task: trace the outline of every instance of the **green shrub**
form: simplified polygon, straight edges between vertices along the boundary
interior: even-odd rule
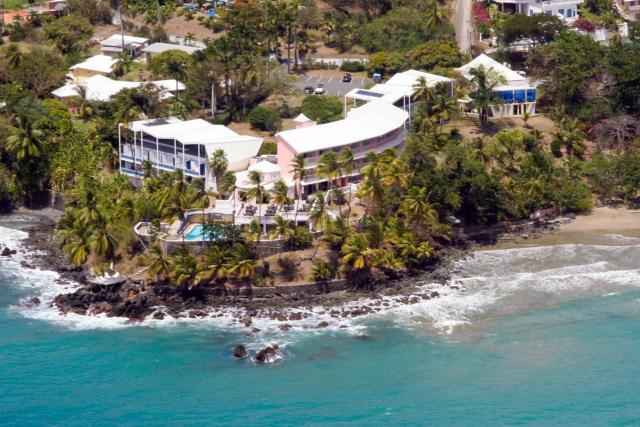
[[[304,249],[310,247],[313,239],[309,230],[305,227],[296,227],[292,236],[290,242],[291,249],[297,250],[298,249]]]
[[[330,96],[325,96],[309,95],[304,100],[301,107],[302,113],[312,120],[316,120],[320,123],[326,123],[342,119],[343,106],[342,102],[338,97]]]
[[[281,120],[277,113],[270,109],[261,106],[257,106],[248,114],[248,119],[252,126],[257,129],[274,132],[278,130],[281,124]]]
[[[578,212],[590,210],[592,206],[592,198],[588,187],[583,182],[571,179],[567,179],[557,195],[557,200],[563,210],[571,212]]]
[[[259,149],[258,156],[265,155],[269,155],[269,154],[273,155],[277,154],[277,144],[274,142],[270,142],[264,141]]]
[[[231,121],[231,116],[229,112],[224,112],[220,113],[216,113],[215,117],[212,121],[213,124],[224,125],[228,125]]]
[[[295,280],[298,272],[298,261],[289,256],[284,256],[278,259],[278,264],[281,269],[281,275],[285,281],[291,281]]]
[[[314,280],[317,282],[322,282],[330,280],[335,277],[335,272],[333,266],[329,262],[322,260],[317,260],[313,262],[313,268],[312,272]]]
[[[346,61],[342,62],[340,69],[343,71],[348,72],[354,72],[352,73],[365,71],[365,67],[364,62],[355,60],[357,61]]]
[[[558,158],[561,158],[563,154],[562,155],[561,146],[561,142],[557,140],[553,140],[550,145],[550,149],[553,155]]]

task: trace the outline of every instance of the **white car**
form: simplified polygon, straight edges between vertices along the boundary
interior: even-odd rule
[[[327,91],[324,85],[322,84],[318,84],[315,89],[314,93],[318,95],[322,95],[326,93]]]

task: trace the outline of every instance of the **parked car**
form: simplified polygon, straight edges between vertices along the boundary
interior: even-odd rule
[[[327,91],[324,85],[322,84],[318,84],[315,89],[314,93],[318,95],[322,95],[326,93]]]
[[[313,86],[305,86],[304,88],[304,92],[307,94],[313,94],[315,89],[314,88]]]
[[[352,75],[349,73],[345,73],[343,76],[342,81],[348,83],[352,81]]]
[[[373,76],[373,81],[376,83],[381,83],[382,81],[382,75],[379,73],[374,73]]]

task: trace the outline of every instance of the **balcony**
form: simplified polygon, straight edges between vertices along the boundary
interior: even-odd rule
[[[145,161],[151,162],[152,167],[158,169],[166,171],[174,171],[177,169],[184,169],[185,175],[196,177],[201,177],[205,176],[207,172],[206,159],[191,155],[185,154],[183,159],[182,153],[178,151],[174,157],[173,146],[169,152],[167,147],[160,147],[160,150],[145,147],[143,148],[129,144],[122,144],[120,156],[121,159],[135,164],[140,165]],[[132,173],[127,168],[123,168],[123,172]]]

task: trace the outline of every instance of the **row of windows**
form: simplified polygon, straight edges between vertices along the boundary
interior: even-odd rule
[[[404,128],[398,128],[383,135],[375,138],[373,138],[355,143],[321,150],[312,152],[308,152],[303,154],[304,158],[314,158],[321,155],[332,151],[336,153],[340,152],[343,148],[348,147],[355,151],[362,147],[371,147],[371,146],[381,142],[387,142],[389,140],[394,138],[403,132]]]

